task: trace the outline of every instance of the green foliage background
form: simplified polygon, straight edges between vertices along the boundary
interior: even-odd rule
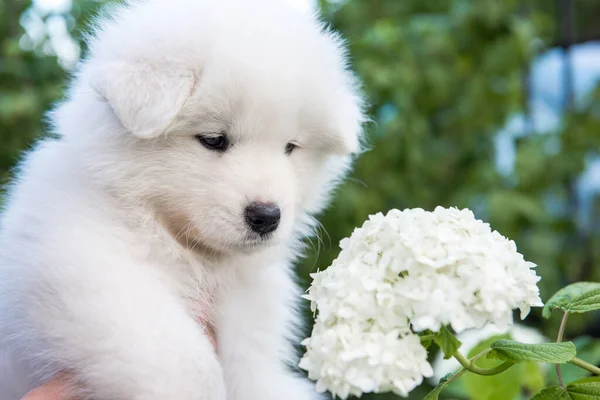
[[[337,243],[373,213],[394,208],[449,206],[469,207],[503,234],[515,240],[526,258],[538,264],[543,299],[572,280],[600,280],[600,200],[593,197],[591,213],[586,218],[591,229],[582,230],[575,221],[582,208],[574,187],[589,160],[600,155],[600,90],[595,92],[586,107],[566,112],[560,128],[550,132],[531,132],[517,140],[515,170],[503,175],[496,169],[495,136],[511,114],[527,111],[526,75],[533,56],[558,43],[558,2],[545,0],[367,0],[319,1],[325,17],[348,39],[355,68],[363,81],[373,121],[368,128],[369,150],[358,159],[354,172],[322,219],[321,241],[314,239],[308,259],[299,267],[303,280],[308,285],[308,273],[327,266],[337,254]],[[30,0],[0,0],[0,180],[6,182],[22,151],[47,130],[42,115],[61,96],[68,73],[51,50],[48,37],[33,41],[24,28],[23,17],[32,10]],[[600,37],[600,0],[576,0],[575,38],[583,40]],[[80,42],[81,31],[102,2],[93,0],[74,0],[72,9],[63,13],[72,36]],[[566,337],[600,333],[598,316],[572,317]],[[553,319],[546,323],[536,311],[527,321],[552,337],[559,321]],[[600,349],[592,338],[579,339],[588,353],[600,359]],[[498,397],[479,397],[472,400],[512,399],[506,392]],[[453,398],[468,398],[457,389]],[[424,393],[418,390],[411,398],[420,399]],[[40,15],[46,20],[53,15]],[[524,375],[537,376],[535,371]]]

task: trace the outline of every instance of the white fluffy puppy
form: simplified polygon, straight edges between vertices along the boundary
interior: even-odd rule
[[[294,310],[300,295],[291,271],[302,238],[312,230],[312,214],[322,209],[332,188],[347,169],[351,153],[358,151],[363,113],[355,79],[348,70],[342,43],[313,17],[287,8],[277,0],[152,0],[119,6],[100,22],[90,43],[90,56],[81,65],[65,100],[51,116],[57,137],[40,142],[22,164],[1,221],[0,240],[0,400],[13,400],[62,371],[69,371],[81,388],[80,398],[102,400],[306,400],[319,398],[311,384],[291,371],[286,363],[295,358],[293,347],[300,317]],[[213,322],[218,344],[218,357],[198,321],[199,317]]]

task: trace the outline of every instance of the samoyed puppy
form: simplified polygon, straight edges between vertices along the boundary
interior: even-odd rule
[[[301,250],[301,241],[314,228],[314,214],[321,210],[359,148],[363,113],[357,82],[348,68],[343,42],[314,17],[285,6],[281,0],[133,0],[110,10],[98,23],[89,42],[90,56],[80,65],[64,101],[50,116],[55,132],[26,156],[6,200],[0,228],[0,400],[15,400],[63,371],[72,376],[80,399],[119,400],[305,400],[321,398],[311,384],[288,367],[296,358],[293,344],[298,342],[300,315],[294,310],[300,295],[291,267]],[[213,326],[218,347],[215,351],[199,319]]]

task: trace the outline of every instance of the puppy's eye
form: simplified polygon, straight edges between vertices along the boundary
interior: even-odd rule
[[[210,150],[218,151],[222,152],[226,150],[229,145],[229,141],[225,135],[196,135],[196,139],[205,147]]]
[[[290,155],[297,146],[297,145],[291,142],[288,142],[285,148],[285,153],[286,155]]]

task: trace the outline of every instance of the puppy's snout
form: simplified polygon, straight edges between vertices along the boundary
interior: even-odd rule
[[[272,203],[253,202],[245,208],[245,218],[248,225],[253,231],[262,235],[270,233],[277,229],[281,218],[281,213],[280,209],[276,204]]]

